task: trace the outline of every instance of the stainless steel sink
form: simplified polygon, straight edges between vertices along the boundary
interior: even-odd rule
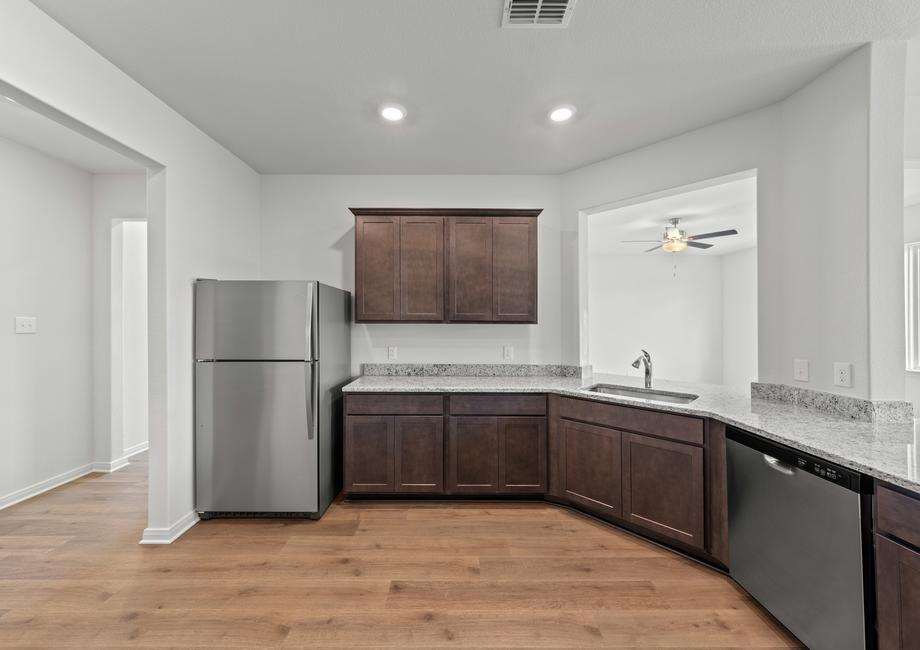
[[[658,390],[606,384],[597,384],[587,389],[589,392],[593,392],[632,398],[638,398],[662,402],[680,404],[688,404],[695,400],[700,396],[693,394]]]

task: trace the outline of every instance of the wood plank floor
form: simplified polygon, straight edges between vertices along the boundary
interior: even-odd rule
[[[217,520],[199,523],[173,545],[157,547],[137,545],[146,520],[146,463],[141,460],[114,474],[90,476],[0,512],[0,647],[482,647],[682,647],[794,648],[797,642],[724,576],[576,513],[543,504],[460,504],[336,503],[322,521]]]

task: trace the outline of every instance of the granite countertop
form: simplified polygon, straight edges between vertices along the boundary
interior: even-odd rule
[[[630,398],[589,392],[587,388],[598,383],[642,387],[642,378],[596,373],[588,377],[532,376],[469,377],[465,376],[363,376],[343,387],[345,393],[421,392],[550,393],[619,404],[648,407],[663,411],[714,418],[730,425],[920,493],[920,419],[910,423],[891,423],[858,421],[783,402],[751,398],[747,392],[723,386],[655,380],[654,389],[697,394],[699,398],[690,404],[680,405],[639,398]]]

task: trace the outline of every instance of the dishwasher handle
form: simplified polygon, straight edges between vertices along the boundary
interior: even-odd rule
[[[768,467],[782,474],[789,476],[795,475],[796,471],[794,467],[782,461],[777,458],[767,454],[763,454],[764,461]]]

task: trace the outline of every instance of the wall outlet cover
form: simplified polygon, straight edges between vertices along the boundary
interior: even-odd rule
[[[514,361],[514,347],[511,345],[504,345],[502,349],[502,357],[503,361]]]
[[[809,364],[808,360],[802,359],[795,359],[793,368],[794,378],[796,381],[805,382],[809,382]]]
[[[398,356],[398,351],[396,346],[387,346],[387,359],[391,361],[397,360]]]
[[[852,364],[848,362],[834,362],[833,366],[834,372],[834,386],[852,388]]]
[[[37,334],[37,317],[31,316],[17,316],[15,319],[15,334]]]

